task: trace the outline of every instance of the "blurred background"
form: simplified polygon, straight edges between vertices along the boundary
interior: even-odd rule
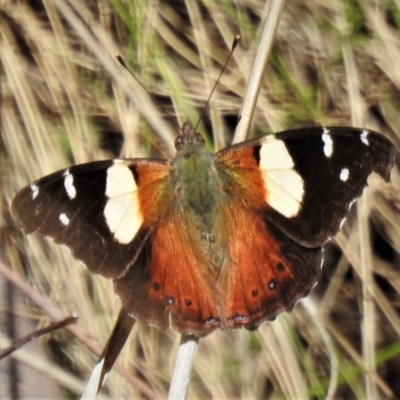
[[[1,135],[0,140],[0,267],[18,272],[19,280],[29,282],[47,300],[40,308],[26,291],[17,288],[0,274],[0,348],[28,332],[48,325],[57,313],[79,313],[79,335],[64,328],[30,343],[0,362],[0,398],[78,398],[96,360],[89,343],[101,350],[109,336],[120,307],[108,280],[91,274],[74,260],[67,249],[35,236],[25,237],[10,213],[10,204],[17,191],[35,179],[71,165],[116,157],[173,158],[173,139],[184,120],[195,124],[227,57],[235,34],[240,33],[242,38],[204,114],[198,130],[206,135],[209,151],[221,149],[231,141],[269,3],[263,0],[153,0],[147,1],[123,0],[3,0],[0,4]],[[372,176],[361,200],[354,206],[341,232],[326,247],[322,279],[308,297],[296,305],[292,312],[281,315],[272,323],[265,323],[255,332],[244,331],[216,332],[201,340],[187,398],[246,399],[333,398],[337,399],[400,398],[400,261],[400,204],[398,167],[394,168],[390,184]],[[249,138],[301,126],[330,125],[367,127],[385,134],[398,148],[400,137],[400,2],[396,0],[359,1],[355,0],[291,0],[285,5],[265,72]],[[162,332],[138,322],[120,356],[119,367],[111,372],[101,393],[104,398],[166,398],[180,336],[172,331]],[[119,53],[150,93],[146,94],[113,57]]]

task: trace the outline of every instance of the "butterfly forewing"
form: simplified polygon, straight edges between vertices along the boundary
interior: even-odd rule
[[[75,258],[83,262],[90,271],[112,278],[118,278],[135,259],[145,243],[153,224],[166,207],[165,199],[170,163],[156,160],[115,160],[113,161],[102,161],[79,165],[50,175],[21,190],[13,201],[12,209],[26,233],[38,232],[39,234],[53,238],[55,242],[68,246]],[[146,174],[141,173],[145,168]]]
[[[247,198],[264,217],[268,221],[297,243],[310,248],[320,246],[336,234],[351,205],[361,194],[367,183],[368,176],[374,171],[381,175],[383,179],[388,180],[394,163],[395,150],[391,142],[379,134],[369,131],[350,128],[320,127],[293,130],[252,140],[224,149],[216,154],[215,158],[223,172],[237,182],[238,186],[247,192]],[[258,186],[261,180],[263,189],[254,190],[253,186]],[[243,163],[242,159],[254,159]]]

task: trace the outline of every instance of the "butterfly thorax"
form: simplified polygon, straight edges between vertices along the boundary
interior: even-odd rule
[[[171,179],[173,184],[175,204],[186,224],[192,243],[199,243],[200,250],[207,255],[208,259],[212,261],[211,269],[217,269],[221,266],[222,260],[218,255],[223,244],[224,232],[221,231],[222,226],[220,209],[224,196],[219,174],[216,168],[213,155],[206,149],[203,137],[185,125],[182,135],[178,136],[176,143],[177,153],[172,165]]]

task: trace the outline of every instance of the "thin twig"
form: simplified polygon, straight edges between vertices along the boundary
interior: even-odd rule
[[[28,334],[17,340],[13,341],[11,345],[1,351],[0,352],[0,360],[4,358],[36,338],[49,333],[53,331],[67,326],[71,324],[75,324],[79,318],[76,316],[70,316],[58,322],[52,323],[46,327],[41,329],[36,330]]]
[[[75,376],[70,372],[66,371],[62,368],[47,359],[46,357],[38,354],[27,347],[13,353],[9,356],[22,365],[31,369],[39,374],[39,376],[43,376],[52,381],[56,382],[61,387],[69,390],[74,393],[78,394],[81,393],[84,388],[84,382]],[[0,331],[0,346],[3,347],[9,346],[11,341],[10,338],[4,335]],[[4,359],[0,364],[3,367],[7,363]],[[0,393],[5,394],[2,390],[4,388],[0,386]]]
[[[190,380],[190,376],[197,350],[199,341],[198,337],[191,335],[182,335],[181,342],[179,347],[169,392],[168,399],[172,400],[184,400],[186,397],[187,390]]]
[[[236,128],[234,137],[233,144],[238,143],[246,139],[255,108],[260,88],[262,77],[270,50],[271,49],[279,21],[280,15],[284,6],[284,0],[272,0],[270,6],[263,30],[251,73],[242,106],[241,112],[239,116],[239,122]]]

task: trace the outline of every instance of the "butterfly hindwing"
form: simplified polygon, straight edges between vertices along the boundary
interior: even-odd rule
[[[240,206],[234,204],[225,208],[226,217],[228,221],[228,231],[230,239],[228,243],[229,262],[222,269],[219,285],[224,294],[224,327],[229,329],[243,327],[251,330],[257,328],[262,322],[274,319],[281,312],[290,310],[298,300],[307,295],[319,278],[322,264],[322,247],[310,249],[297,244],[281,232],[273,225],[263,219],[263,215],[251,208],[251,203],[244,203]]]
[[[168,208],[156,224],[147,243],[149,247],[139,254],[139,259],[146,254],[148,258],[143,262],[139,262],[132,265],[124,276],[114,282],[115,290],[123,305],[132,316],[151,325],[155,325],[163,329],[170,327],[177,331],[202,336],[216,329],[220,324],[220,313],[221,295],[217,290],[214,279],[209,270],[206,258],[196,255],[196,246],[191,243],[191,238],[188,232],[188,219],[171,200]]]
[[[134,260],[146,239],[150,228],[163,208],[162,196],[166,193],[170,163],[161,161],[137,160],[114,160],[94,162],[76,166],[52,174],[33,183],[19,192],[12,204],[13,212],[17,217],[26,233],[37,232],[43,236],[52,237],[55,242],[68,246],[75,258],[83,262],[89,270],[107,277],[118,278]]]

